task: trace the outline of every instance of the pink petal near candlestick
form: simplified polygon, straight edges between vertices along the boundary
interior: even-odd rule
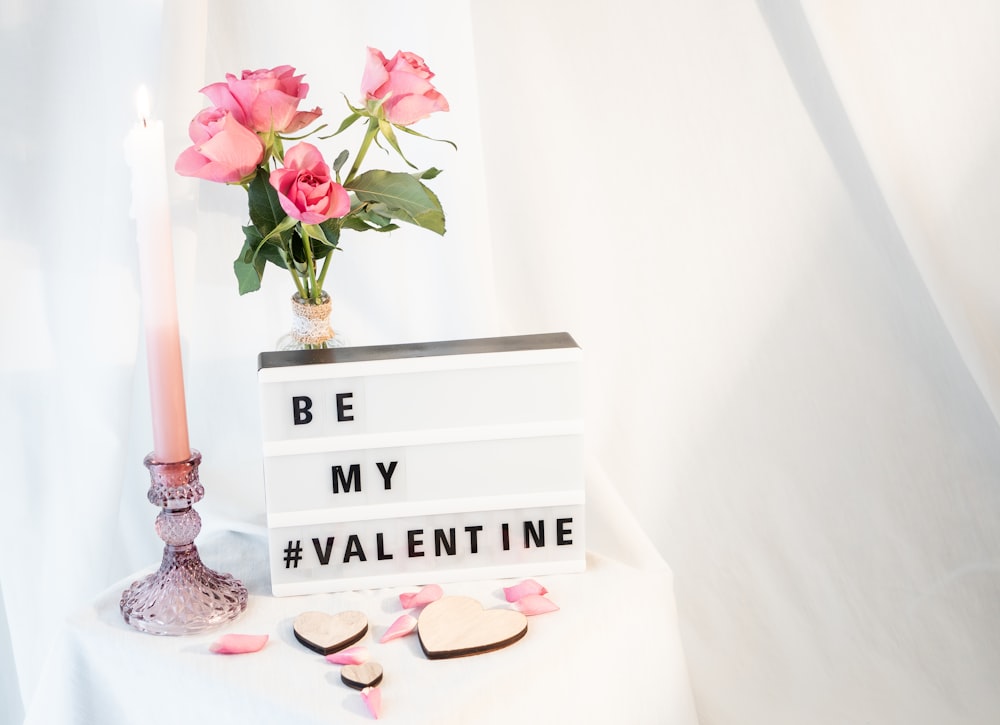
[[[355,646],[330,654],[326,655],[326,660],[332,664],[343,665],[353,665],[362,664],[368,661],[370,657],[368,648],[364,646]]]
[[[412,608],[426,605],[441,598],[443,594],[441,587],[437,584],[425,585],[420,591],[413,593],[404,593],[399,595],[400,602],[404,609]]]
[[[370,712],[375,719],[379,719],[382,711],[381,695],[379,687],[366,687],[361,692],[361,697]]]
[[[531,616],[559,610],[559,607],[542,595],[536,594],[527,594],[519,599],[513,604],[514,608],[527,616]]]
[[[417,624],[417,619],[410,615],[404,614],[395,620],[386,631],[380,640],[381,644],[403,636],[409,635],[415,631]]]
[[[213,643],[210,648],[210,652],[221,654],[240,654],[257,652],[263,648],[270,637],[267,635],[233,634],[228,634],[222,636]]]
[[[515,602],[529,594],[542,595],[546,594],[547,590],[543,585],[532,579],[527,579],[516,585],[509,587],[503,589],[507,602]]]

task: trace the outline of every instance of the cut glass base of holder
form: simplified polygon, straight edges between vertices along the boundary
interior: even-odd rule
[[[165,635],[193,634],[215,628],[238,617],[247,608],[248,594],[242,583],[228,574],[220,574],[204,566],[194,544],[176,547],[169,545],[165,547],[162,563],[158,571],[136,582],[123,592],[120,607],[125,621],[134,628],[150,634]]]

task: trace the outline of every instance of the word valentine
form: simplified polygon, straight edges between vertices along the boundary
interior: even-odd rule
[[[535,575],[580,570],[574,563],[584,556],[583,542],[579,535],[583,528],[583,505],[451,514],[446,516],[422,516],[271,529],[270,536],[272,587],[286,595],[317,591],[316,584],[344,589],[411,583],[426,572],[447,580],[520,576],[528,563]]]

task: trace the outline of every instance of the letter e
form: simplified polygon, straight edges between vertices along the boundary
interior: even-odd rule
[[[572,538],[568,538],[572,535],[572,529],[566,524],[573,524],[573,517],[567,518],[556,518],[556,542],[558,546],[572,545],[573,541]]]
[[[425,555],[423,551],[417,549],[423,544],[422,538],[417,537],[423,534],[423,529],[419,529],[415,530],[407,530],[408,554],[409,558],[422,557]]]
[[[353,393],[337,393],[336,398],[337,418],[339,422],[353,421],[354,417],[353,414],[348,415],[347,411],[353,410],[353,406],[345,401],[353,397]]]

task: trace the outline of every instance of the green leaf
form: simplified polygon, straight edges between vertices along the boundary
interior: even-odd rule
[[[341,169],[346,162],[349,156],[349,153],[346,149],[341,151],[337,157],[332,165],[332,169],[339,178],[339,173]]]
[[[268,180],[268,173],[266,169],[260,168],[248,187],[248,201],[250,220],[265,238],[287,216],[279,203],[277,192]]]
[[[253,265],[244,263],[242,258],[237,258],[233,264],[235,276],[237,277],[239,294],[242,295],[259,290],[261,285],[261,279]]]
[[[241,295],[259,290],[266,260],[256,255],[256,249],[260,242],[260,234],[253,226],[243,228],[246,237],[240,254],[233,263],[234,272],[238,282],[239,294]]]
[[[336,248],[339,243],[341,225],[339,219],[328,219],[317,226],[322,234],[317,236],[321,243],[332,248]]]
[[[409,167],[414,168],[418,168],[408,160],[403,153],[399,145],[391,123],[383,119],[379,119],[379,130],[383,136]]]
[[[377,226],[383,226],[391,223],[391,218],[383,214],[378,214],[373,208],[376,204],[370,201],[359,202],[355,197],[353,207],[349,216],[345,217],[343,221],[347,221],[355,218],[363,220],[365,223]]]
[[[411,174],[378,170],[371,170],[355,178],[347,188],[354,192],[359,201],[373,203],[372,211],[378,214],[419,226],[442,235],[445,233],[445,218],[440,202],[433,192]]]
[[[350,230],[362,232],[367,231],[387,232],[395,230],[399,228],[398,224],[392,223],[391,219],[385,216],[377,214],[371,210],[370,206],[366,204],[359,208],[358,211],[342,219],[343,227]]]
[[[430,180],[435,178],[442,173],[442,170],[432,167],[423,171],[412,174],[415,178],[423,180]]]
[[[321,259],[327,255],[331,250],[336,248],[339,237],[339,227],[337,219],[329,219],[320,224],[304,224],[303,229],[308,235],[311,240],[317,244],[312,245],[314,259]]]
[[[452,141],[445,139],[438,139],[430,137],[416,131],[409,127],[394,124],[395,128],[408,134],[425,139],[435,141],[435,142],[446,143],[450,145],[457,151],[458,149],[457,145]]]
[[[441,235],[445,235],[445,219],[443,209],[439,199],[433,191],[424,185],[420,184],[421,188],[427,196],[431,205],[431,210],[423,214],[418,222],[420,226],[430,229]],[[437,225],[439,216],[440,231],[424,223],[425,221]]]
[[[329,125],[325,123],[312,130],[304,134],[297,136],[278,135],[279,138],[288,141],[296,141],[301,140],[313,135],[326,128]]]
[[[285,216],[273,229],[264,236],[262,241],[266,242],[279,243],[287,237],[287,232],[297,226],[299,222],[293,217],[289,216]]]
[[[243,263],[253,264],[262,279],[265,262],[269,262],[283,269],[287,268],[284,255],[278,240],[273,239],[265,241],[259,230],[253,226],[244,226],[245,242],[242,255]]]
[[[249,262],[250,259],[262,242],[263,238],[260,232],[256,227],[251,225],[242,227],[245,236],[244,245],[244,252],[250,250],[250,257],[244,255],[245,261]]]
[[[335,136],[343,132],[357,121],[362,115],[357,111],[348,103],[349,108],[351,108],[352,113],[345,118],[341,123],[338,129],[333,134],[317,137],[324,140]]]
[[[279,245],[272,243],[266,243],[258,251],[258,260],[262,259],[275,265],[282,269],[287,269],[287,265],[283,249]]]
[[[286,251],[286,263],[300,275],[306,275],[308,271],[304,241],[296,230],[292,235],[289,245]]]

